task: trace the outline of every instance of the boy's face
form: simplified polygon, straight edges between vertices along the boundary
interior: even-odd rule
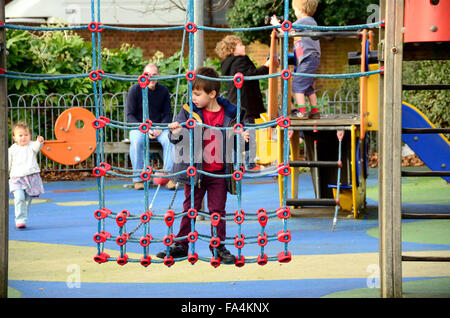
[[[204,108],[210,104],[216,97],[216,91],[214,90],[209,93],[202,89],[193,89],[192,92],[192,100],[195,105],[199,108]]]
[[[15,128],[13,132],[13,140],[20,146],[24,146],[28,144],[31,140],[31,136],[29,130],[29,129],[22,128],[18,127],[19,128]]]
[[[298,9],[298,8],[294,6],[293,5],[294,13],[297,19],[302,18],[300,17],[304,17],[303,16],[302,10]]]

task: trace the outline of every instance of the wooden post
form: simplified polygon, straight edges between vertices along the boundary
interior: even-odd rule
[[[384,73],[381,77],[382,97],[380,101],[379,159],[379,207],[380,253],[381,297],[402,297],[401,232],[401,123],[403,38],[402,32],[403,20],[404,0],[380,0],[380,17],[385,20],[385,28],[380,34],[382,49],[382,61],[384,65]]]
[[[7,298],[8,280],[8,224],[8,211],[9,207],[8,184],[8,118],[7,95],[7,78],[0,78],[0,151],[2,158],[0,158],[0,242],[0,298]],[[0,69],[6,69],[6,44],[4,27],[0,31]],[[5,0],[0,0],[0,21],[4,23],[5,19],[5,14],[4,10],[5,4]]]

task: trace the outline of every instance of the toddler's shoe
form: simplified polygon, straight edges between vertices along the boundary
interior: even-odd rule
[[[27,228],[26,227],[26,225],[22,223],[20,223],[16,225],[16,228],[21,229]]]
[[[303,113],[299,111],[299,113],[298,111],[296,115],[297,117],[298,118],[304,120],[308,119],[309,118],[309,114],[305,112],[306,113]]]
[[[310,119],[320,119],[320,112],[318,111],[314,113],[309,112],[308,117]]]

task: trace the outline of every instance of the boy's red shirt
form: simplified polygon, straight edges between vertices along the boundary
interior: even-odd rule
[[[219,153],[216,158],[215,158],[217,149],[223,150],[222,139],[217,140],[217,136],[221,135],[221,131],[215,129],[211,131],[210,138],[204,139],[203,146],[204,151],[203,156],[203,169],[206,171],[217,171],[223,169],[223,156]],[[221,105],[220,110],[216,112],[209,111],[205,109],[202,110],[204,122],[206,124],[213,127],[223,127],[224,117],[225,114],[224,109]],[[214,158],[218,160],[211,160]]]

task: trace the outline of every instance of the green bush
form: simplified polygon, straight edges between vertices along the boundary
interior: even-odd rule
[[[413,105],[423,112],[428,117],[430,121],[438,127],[447,128],[450,123],[450,109],[449,105],[450,95],[450,90],[425,90],[421,91],[403,91],[403,100]],[[450,61],[428,61],[404,61],[403,73],[403,84],[448,84],[450,81],[450,75],[448,70],[450,69]]]

